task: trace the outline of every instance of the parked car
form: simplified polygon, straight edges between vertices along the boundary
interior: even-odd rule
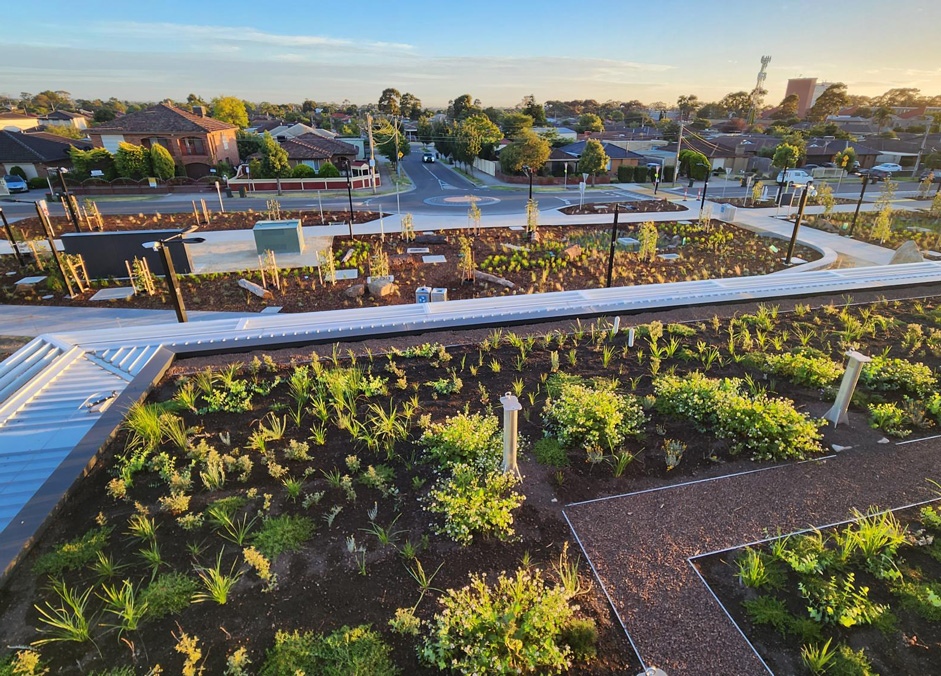
[[[2,179],[10,193],[19,192],[28,192],[29,190],[28,184],[25,179],[14,175],[4,175]]]
[[[814,164],[807,164],[803,165],[802,169],[809,172],[814,169],[820,168],[820,165]]]
[[[919,181],[922,181],[931,176],[931,183],[941,183],[941,169],[934,169],[932,170],[923,170],[919,176]]]
[[[802,169],[788,169],[785,177],[785,172],[779,172],[776,178],[776,183],[793,183],[804,184],[813,182],[813,176],[808,172]]]
[[[884,180],[891,179],[893,172],[875,167],[868,171],[869,182],[874,183]]]
[[[872,168],[877,170],[884,171],[889,173],[900,172],[904,170],[899,164],[893,163],[884,163],[877,165]]]
[[[435,153],[431,152],[425,152],[422,157],[422,163],[436,163]]]

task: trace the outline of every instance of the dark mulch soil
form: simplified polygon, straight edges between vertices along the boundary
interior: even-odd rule
[[[247,278],[261,284],[259,271],[184,276],[180,278],[184,300],[189,310],[204,310],[254,312],[268,305],[281,306],[283,312],[302,312],[415,302],[414,290],[421,286],[447,288],[449,300],[527,293],[595,288],[604,286],[610,238],[610,224],[590,224],[575,226],[548,226],[539,228],[540,241],[534,246],[523,233],[485,227],[476,236],[469,231],[448,231],[439,237],[440,243],[405,242],[397,235],[381,239],[379,235],[359,236],[354,244],[348,237],[335,237],[333,246],[338,268],[359,267],[360,279],[324,284],[315,268],[298,268],[284,273],[282,290],[272,289],[274,300],[265,302],[237,286],[238,279]],[[639,261],[637,256],[622,249],[617,252],[612,285],[623,286],[771,273],[784,268],[782,253],[770,250],[770,240],[735,226],[713,221],[712,230],[705,232],[696,224],[671,222],[658,223],[661,252],[680,254],[678,260]],[[50,300],[41,298],[49,292],[43,288],[27,295],[14,294],[14,284],[21,276],[5,274],[17,270],[12,256],[0,258],[0,301],[44,305],[74,305],[126,307],[144,309],[170,309],[169,298],[160,279],[156,296],[138,296],[126,301],[90,302],[99,285],[69,301],[56,292]],[[345,294],[350,287],[363,284],[370,268],[369,257],[380,245],[387,256],[398,289],[391,295],[378,299],[368,295],[352,298]],[[477,268],[509,280],[517,286],[512,290],[486,282],[462,283],[457,264],[460,257],[460,238],[469,234]],[[447,264],[423,264],[421,255],[405,253],[409,247],[427,247],[431,254],[445,255]],[[339,262],[352,245],[369,247],[348,262]],[[808,261],[819,258],[819,252],[800,246],[795,254]],[[620,236],[637,236],[638,224],[626,224],[619,229]],[[579,245],[572,260],[562,250],[572,242]],[[515,252],[503,245],[530,248],[514,257]],[[555,259],[565,257],[565,266],[550,268]],[[713,235],[727,239],[712,240]]]
[[[616,204],[619,206],[621,213],[645,213],[686,211],[687,207],[670,201],[666,198],[639,200],[620,202],[598,203],[588,203],[580,206],[576,205],[560,208],[560,212],[569,215],[580,215],[613,214]]]
[[[201,210],[198,218],[192,211],[188,212],[126,215],[102,215],[103,231],[145,230],[173,228],[183,228],[198,224],[201,231],[213,231],[251,229],[260,220],[267,220],[276,215],[278,220],[299,219],[307,226],[349,222],[349,211],[324,211],[322,219],[319,210],[292,210],[282,209],[279,214],[253,210],[219,213],[207,199],[207,204],[211,211],[209,225],[203,218]],[[13,226],[25,236],[40,237],[45,236],[38,218],[34,216],[17,221]],[[51,221],[55,234],[74,232],[73,226],[66,216],[52,216]],[[380,217],[379,212],[367,211],[354,211],[354,223],[367,223]],[[98,230],[96,221],[93,229]],[[195,203],[200,206],[198,199]]]
[[[824,632],[824,640],[833,637],[832,648],[842,642],[856,651],[862,648],[873,666],[875,674],[941,674],[941,623],[931,621],[901,606],[898,597],[891,592],[887,583],[875,577],[862,565],[854,564],[838,574],[854,573],[856,587],[869,587],[869,597],[873,602],[887,606],[898,619],[896,630],[884,632],[867,625],[850,628],[834,627]],[[786,639],[766,625],[754,625],[741,603],[763,595],[769,595],[785,601],[791,614],[800,617],[806,616],[806,602],[798,593],[799,576],[789,570],[780,588],[756,590],[745,587],[735,577],[736,561],[743,550],[738,549],[697,559],[696,564],[706,581],[773,671],[778,674],[799,674],[806,673],[800,658],[800,641],[792,636]],[[905,546],[895,563],[906,578],[941,583],[941,561],[928,554],[928,548]],[[913,532],[923,529],[917,509],[906,509],[895,514]],[[823,530],[825,536],[835,530]]]
[[[774,208],[776,204],[773,198],[777,191],[777,187],[773,186],[773,196],[772,191],[769,186],[769,194],[773,199],[754,201],[750,197],[716,197],[710,196],[709,201],[716,203],[728,204],[742,208]],[[834,197],[834,203],[839,205],[844,204],[855,204],[856,200],[846,198]],[[784,204],[786,207],[789,202],[785,200]],[[813,207],[813,202],[808,203]]]
[[[941,218],[931,218],[924,210],[919,212],[895,210],[892,216],[892,230],[884,240],[873,236],[872,228],[875,217],[875,212],[860,212],[856,225],[851,238],[887,248],[896,249],[907,241],[913,240],[923,252],[941,249]],[[852,221],[853,213],[835,213],[826,219],[821,215],[811,216],[805,222],[808,226],[835,234],[848,235]]]

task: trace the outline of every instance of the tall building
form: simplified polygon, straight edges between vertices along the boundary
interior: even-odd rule
[[[818,82],[816,78],[791,78],[788,81],[785,97],[793,94],[797,95],[799,100],[797,110],[798,116],[803,117],[806,115],[807,111],[816,101],[819,97],[832,83],[828,82]]]

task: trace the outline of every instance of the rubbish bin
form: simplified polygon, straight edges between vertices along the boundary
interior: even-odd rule
[[[240,186],[239,189],[239,194],[240,198],[246,198],[247,196],[247,191],[245,186]]]
[[[225,189],[226,196],[229,198],[233,198],[233,192],[231,188],[232,187],[226,186]]]
[[[447,288],[435,288],[431,290],[430,301],[432,302],[440,302],[447,301]]]
[[[429,302],[432,291],[430,287],[423,286],[417,288],[415,292],[415,302],[419,304],[425,304]]]

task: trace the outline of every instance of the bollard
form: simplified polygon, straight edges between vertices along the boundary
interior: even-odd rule
[[[616,337],[620,329],[620,317],[616,316],[614,319],[613,324],[611,331],[611,336],[612,338]]]
[[[847,411],[858,381],[863,365],[872,359],[854,350],[850,350],[845,355],[850,357],[834,404],[823,417],[835,427],[840,423],[848,423]]]
[[[518,431],[518,413],[522,408],[516,396],[507,393],[499,399],[504,408],[504,450],[502,470],[505,473],[512,473],[521,478],[517,462]]]
[[[632,347],[634,346],[635,334],[635,330],[634,328],[630,328],[628,332],[628,347]]]

